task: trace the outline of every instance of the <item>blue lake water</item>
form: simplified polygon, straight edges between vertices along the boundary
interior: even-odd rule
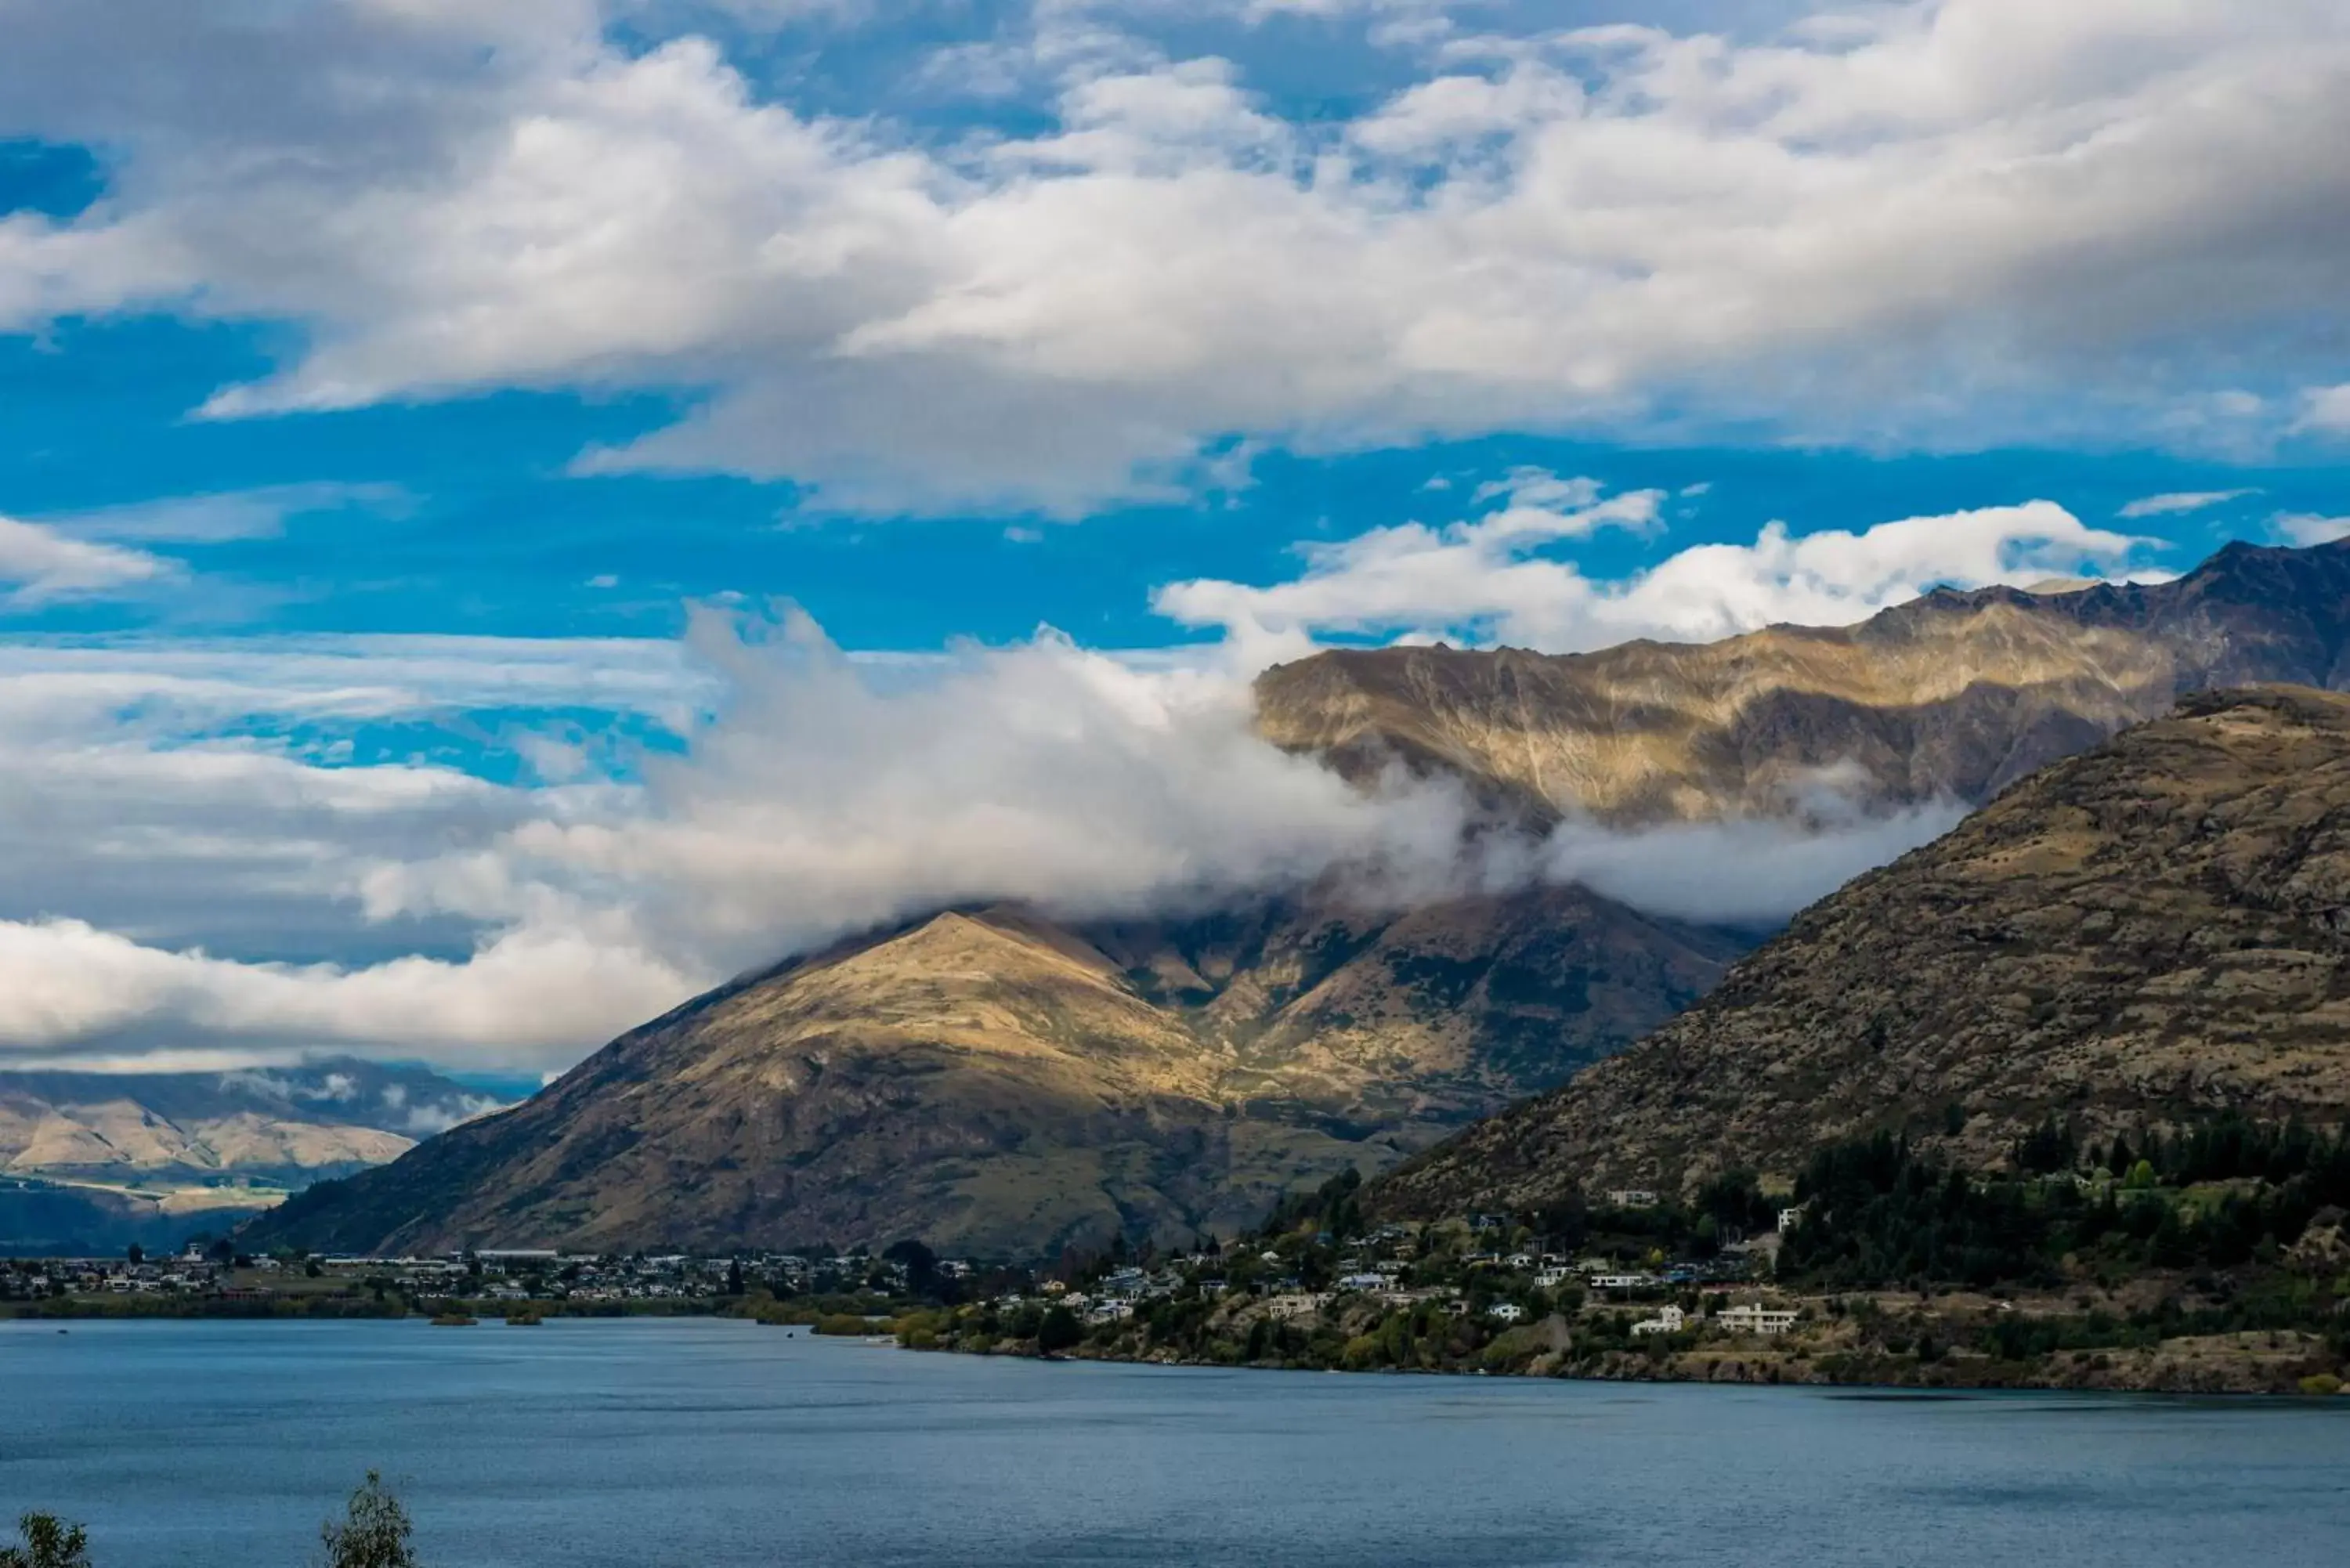
[[[88,1524],[98,1568],[290,1568],[315,1559],[317,1526],[371,1465],[395,1481],[415,1516],[427,1568],[524,1568],[1104,1564],[1364,1565],[1708,1564],[1712,1565],[2058,1564],[2067,1568],[2350,1562],[2350,1398],[2306,1403],[2007,1395],[1922,1399],[1829,1392],[1140,1368],[918,1355],[737,1324],[676,1320],[437,1329],[420,1323],[0,1324],[0,1511],[47,1508]]]

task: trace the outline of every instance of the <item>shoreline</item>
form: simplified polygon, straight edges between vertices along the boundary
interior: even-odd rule
[[[782,1327],[815,1337],[885,1342],[910,1352],[1203,1368],[1763,1386],[1776,1386],[1933,1392],[2039,1391],[2320,1398],[2349,1394],[2321,1336],[2299,1328],[2172,1334],[2144,1345],[2075,1348],[2007,1359],[1965,1346],[1961,1314],[1911,1309],[1898,1353],[1862,1339],[1848,1318],[1807,1318],[1796,1331],[1766,1338],[1690,1334],[1591,1348],[1592,1314],[1555,1315],[1504,1331],[1470,1356],[1446,1359],[1437,1338],[1451,1325],[1436,1319],[1415,1342],[1409,1314],[1356,1309],[1290,1335],[1285,1353],[1249,1356],[1236,1339],[1217,1340],[1208,1355],[1148,1342],[1148,1330],[1131,1324],[1110,1324],[1045,1351],[1034,1335],[987,1331],[988,1308],[911,1308],[886,1314],[823,1315],[755,1297],[617,1303],[444,1299],[411,1303],[352,1294],[265,1300],[87,1297],[0,1304],[0,1322],[64,1327],[89,1322],[386,1322],[413,1319],[439,1326],[537,1326],[555,1320],[707,1319]],[[1376,1334],[1388,1335],[1389,1361],[1351,1364],[1331,1347],[1359,1353]]]
[[[681,1320],[741,1323],[751,1327],[781,1326],[796,1337],[919,1355],[944,1355],[1076,1366],[1130,1366],[1183,1370],[1555,1382],[1866,1392],[1919,1397],[2011,1394],[2052,1394],[2328,1404],[2350,1393],[2350,1388],[2323,1393],[2293,1384],[2222,1376],[2186,1379],[2132,1379],[2118,1366],[2080,1376],[2070,1365],[1994,1363],[1979,1366],[1904,1364],[1893,1358],[1770,1359],[1754,1351],[1659,1356],[1628,1356],[1589,1366],[1500,1372],[1480,1368],[1430,1366],[1336,1367],[1306,1364],[1107,1353],[1088,1345],[1050,1353],[1018,1345],[962,1350],[944,1345],[910,1346],[877,1324],[876,1332],[860,1335],[819,1333],[810,1324],[775,1323],[736,1312],[658,1312],[544,1313],[529,1327],[567,1317],[584,1323]],[[311,1324],[414,1322],[421,1329],[438,1325],[423,1313],[116,1313],[6,1314],[0,1324],[24,1325],[26,1332],[97,1323],[261,1323]],[[468,1326],[504,1327],[511,1321],[495,1314],[473,1319]]]

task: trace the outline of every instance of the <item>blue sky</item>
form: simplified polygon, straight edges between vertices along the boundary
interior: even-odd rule
[[[2325,0],[2263,6],[1946,0],[1833,11],[1795,0],[1443,4],[1437,0],[348,0],[0,7],[0,675],[19,877],[0,898],[0,971],[48,976],[34,1001],[0,1005],[0,1058],[222,1061],[331,1045],[495,1067],[555,1065],[732,968],[930,899],[1002,893],[1129,904],[1260,863],[1443,836],[1409,811],[1380,819],[1238,746],[1236,697],[1254,668],[1327,644],[1430,636],[1573,651],[1633,635],[1714,636],[1780,618],[1851,621],[1934,583],[2179,572],[2227,538],[2303,544],[2350,530],[2350,179],[2329,151],[2350,134],[2350,20]],[[1087,857],[1048,842],[1069,821],[1095,825]]]

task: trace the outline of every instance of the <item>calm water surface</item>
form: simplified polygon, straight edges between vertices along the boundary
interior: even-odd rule
[[[648,1321],[440,1329],[415,1323],[0,1324],[0,1512],[46,1507],[88,1522],[99,1568],[258,1568],[311,1561],[317,1524],[370,1465],[400,1483],[430,1568],[596,1568],[1074,1564],[1395,1565],[1606,1564],[2059,1564],[2071,1568],[2350,1563],[2350,1400],[2307,1404],[2017,1396],[1908,1399],[1825,1393],[1135,1368],[920,1355],[731,1323]]]

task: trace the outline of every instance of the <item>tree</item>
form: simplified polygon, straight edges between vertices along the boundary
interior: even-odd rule
[[[905,1270],[908,1292],[918,1296],[927,1296],[936,1293],[938,1282],[938,1259],[932,1251],[918,1240],[907,1239],[892,1244],[882,1254],[884,1261],[900,1265]]]
[[[22,1545],[0,1548],[0,1568],[89,1568],[86,1530],[78,1525],[68,1525],[53,1515],[30,1511],[20,1518],[18,1526]]]
[[[1042,1353],[1049,1355],[1076,1346],[1082,1338],[1082,1329],[1075,1314],[1066,1307],[1055,1305],[1045,1314],[1037,1332],[1038,1347]]]
[[[417,1568],[418,1561],[409,1542],[413,1529],[404,1507],[382,1481],[380,1472],[370,1469],[361,1486],[351,1495],[343,1521],[328,1521],[320,1526],[327,1568]]]
[[[740,1258],[730,1259],[727,1282],[727,1293],[732,1296],[740,1296],[744,1293],[745,1284]]]
[[[129,1263],[135,1267],[143,1263],[146,1255],[145,1250],[141,1244],[133,1241],[127,1249],[126,1256]]]

